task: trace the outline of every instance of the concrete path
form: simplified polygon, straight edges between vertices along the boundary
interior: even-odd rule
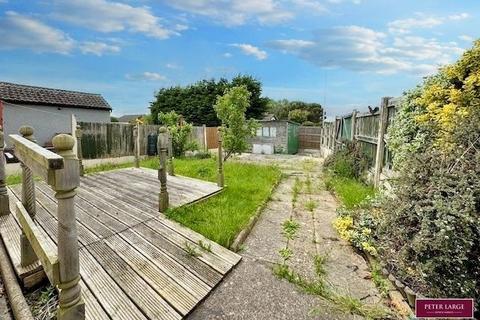
[[[330,319],[361,319],[361,317],[344,313],[332,303],[318,297],[306,294],[297,287],[284,280],[280,280],[273,275],[272,268],[279,260],[278,250],[285,246],[281,225],[292,213],[291,207],[292,189],[296,177],[305,181],[307,172],[301,163],[307,160],[313,170],[308,173],[312,182],[312,194],[306,194],[305,188],[299,199],[298,209],[293,213],[294,219],[300,223],[299,237],[293,241],[292,247],[294,255],[289,263],[295,271],[310,279],[314,278],[313,257],[317,254],[327,255],[327,281],[332,289],[339,293],[356,297],[366,303],[381,303],[382,299],[369,277],[368,267],[363,258],[356,254],[348,244],[339,238],[332,226],[332,222],[335,216],[336,201],[324,187],[321,177],[321,164],[318,158],[295,156],[280,156],[244,155],[238,160],[257,162],[272,162],[278,164],[287,176],[277,188],[263,213],[245,243],[242,261],[207,299],[193,311],[188,319]],[[315,201],[318,205],[313,215],[302,206],[309,200]]]

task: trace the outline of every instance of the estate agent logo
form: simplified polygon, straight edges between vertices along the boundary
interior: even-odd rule
[[[474,303],[473,299],[417,299],[416,302],[415,312],[417,318],[473,318],[474,314]]]

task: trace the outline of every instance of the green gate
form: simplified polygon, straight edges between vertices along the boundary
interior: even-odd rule
[[[299,125],[295,123],[289,122],[287,122],[288,133],[287,138],[287,153],[290,154],[295,154],[298,152],[299,142]]]

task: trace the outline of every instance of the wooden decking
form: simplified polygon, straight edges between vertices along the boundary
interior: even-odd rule
[[[131,168],[106,172],[82,178],[76,201],[77,225],[80,251],[81,285],[86,306],[87,319],[180,319],[189,313],[222,279],[240,260],[239,256],[189,229],[167,219],[157,212],[159,184],[156,170]],[[0,217],[0,231],[18,276],[27,286],[36,282],[41,275],[41,266],[37,263],[24,268],[20,267],[20,228],[13,214]],[[168,176],[168,187],[171,208],[198,201],[222,190],[214,184],[189,178]],[[49,241],[55,242],[57,238],[56,202],[52,189],[42,182],[36,182],[36,220]],[[11,211],[14,212],[14,205],[21,197],[21,185],[8,187]],[[192,254],[193,248],[198,256]]]

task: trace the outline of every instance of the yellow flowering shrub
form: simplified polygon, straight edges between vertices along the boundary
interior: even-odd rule
[[[340,216],[335,219],[333,224],[335,228],[339,234],[341,238],[345,240],[350,241],[352,237],[353,219],[352,217],[348,216]]]

